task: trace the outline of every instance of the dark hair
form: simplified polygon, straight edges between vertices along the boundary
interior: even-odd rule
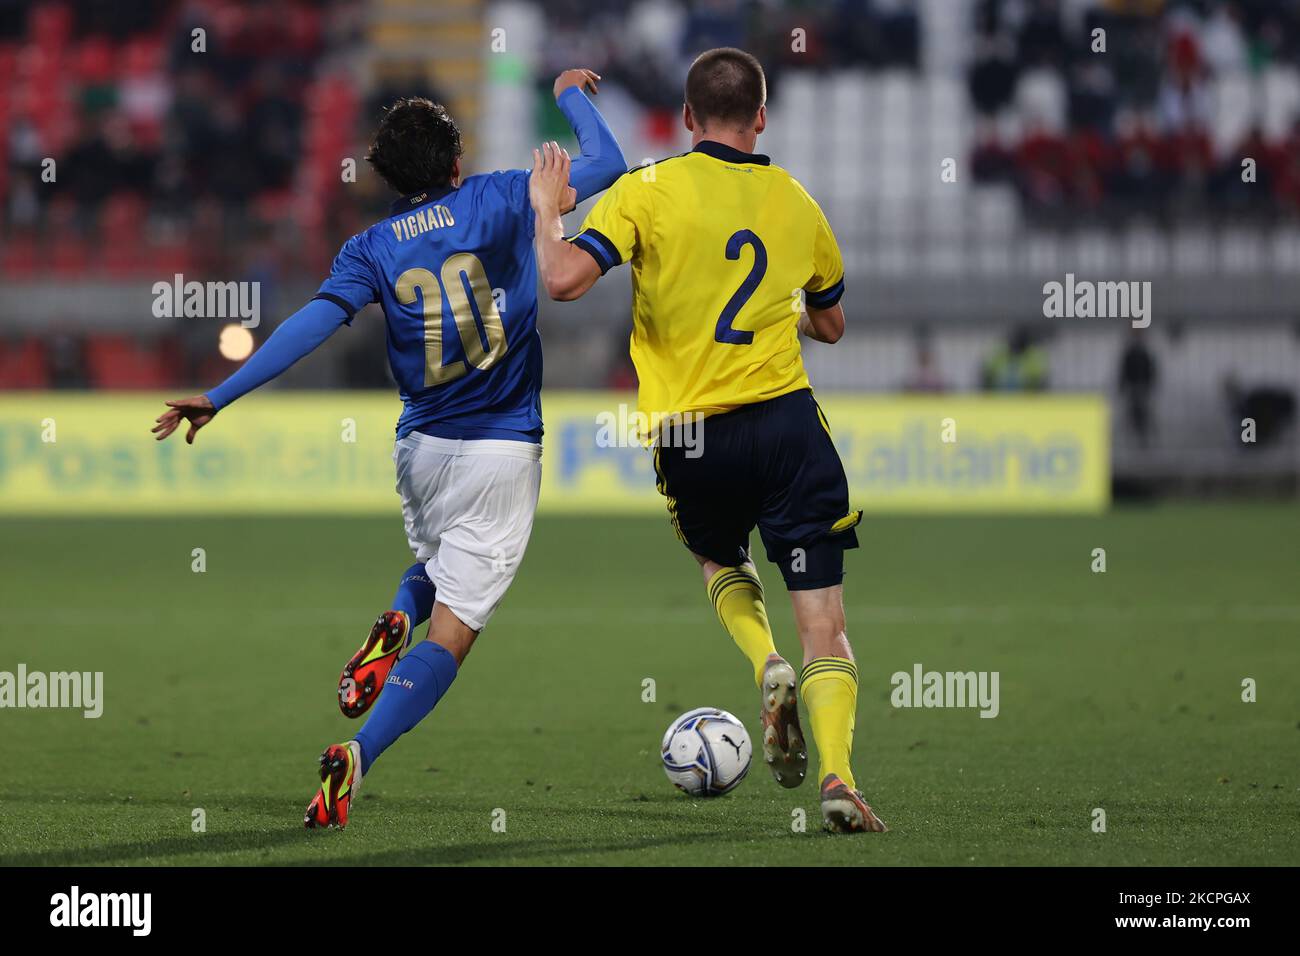
[[[686,103],[701,126],[716,122],[743,128],[750,124],[766,100],[766,84],[764,72],[758,60],[749,53],[736,48],[724,47],[706,51],[695,59],[688,72],[685,90]]]
[[[385,110],[365,158],[388,184],[405,196],[427,189],[448,186],[451,181],[453,165],[462,152],[460,131],[444,107],[423,97],[406,97],[397,100]]]

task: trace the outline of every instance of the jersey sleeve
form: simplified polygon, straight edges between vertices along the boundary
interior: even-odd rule
[[[612,268],[635,257],[646,242],[651,229],[651,210],[647,185],[633,170],[620,178],[597,202],[588,215],[580,232],[570,240],[595,258],[603,274]]]
[[[221,410],[237,399],[281,374],[320,345],[350,318],[336,302],[317,296],[279,326],[265,343],[237,370],[220,385],[206,393],[215,410]]]
[[[626,161],[617,141],[604,119],[579,86],[573,86],[563,91],[557,101],[557,105],[573,130],[582,152],[573,159],[570,174],[570,184],[576,190],[576,201],[580,203],[606,189],[616,181],[627,169]]]
[[[320,287],[315,298],[335,303],[346,312],[346,322],[350,324],[357,311],[380,299],[374,271],[364,251],[361,234],[349,239],[340,250],[333,263],[330,275]]]
[[[496,197],[510,210],[511,214],[517,214],[522,217],[527,235],[531,239],[534,234],[534,216],[529,197],[529,182],[532,171],[524,169],[497,170],[482,177],[495,193]],[[485,194],[491,196],[491,190]]]
[[[812,252],[813,276],[805,287],[805,299],[807,306],[816,309],[830,309],[839,302],[845,291],[843,260],[839,246],[827,219],[818,205],[810,199],[817,220]]]

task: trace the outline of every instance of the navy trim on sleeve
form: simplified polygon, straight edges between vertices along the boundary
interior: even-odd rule
[[[805,301],[807,306],[819,310],[832,308],[840,301],[845,291],[845,283],[842,279],[834,285],[824,290],[817,292],[805,291]]]
[[[330,293],[317,293],[312,300],[321,300],[329,302],[336,305],[342,309],[347,317],[348,323],[352,320],[357,310],[350,305],[345,299]]]
[[[596,243],[582,235],[579,235],[570,240],[572,244],[588,253],[596,262],[601,272],[602,276],[608,272],[610,266],[607,262],[603,252]]]
[[[597,230],[589,228],[570,240],[576,245],[588,252],[597,262],[601,269],[602,275],[622,262],[622,258],[614,244],[605,236]]]
[[[593,228],[586,228],[581,235],[592,239],[602,247],[609,262],[611,268],[622,263],[622,257],[614,243],[604,234]]]

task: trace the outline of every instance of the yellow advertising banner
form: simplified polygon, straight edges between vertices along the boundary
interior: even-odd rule
[[[269,393],[251,395],[220,415],[187,447],[180,432],[164,443],[155,442],[149,430],[163,406],[160,396],[134,393],[10,393],[0,396],[0,514],[234,512],[397,513],[391,456],[399,402],[394,396],[355,392]],[[849,476],[854,507],[871,511],[944,512],[1097,512],[1109,504],[1109,428],[1106,402],[1098,396],[851,396],[839,393],[819,397]],[[635,443],[635,399],[631,393],[549,392],[542,397],[546,430],[541,511],[596,514],[661,511],[649,453]],[[697,435],[707,455],[708,420]]]

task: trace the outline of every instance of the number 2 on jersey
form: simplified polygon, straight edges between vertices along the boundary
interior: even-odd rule
[[[481,370],[487,370],[506,353],[508,347],[503,324],[481,261],[468,252],[449,256],[440,270],[441,283],[428,269],[416,268],[406,270],[396,279],[395,292],[399,304],[414,304],[418,289],[423,301],[425,356],[425,387],[431,387],[455,380],[465,375],[470,365]],[[443,364],[443,317],[441,303],[444,288],[464,352],[465,359],[447,365]]]
[[[725,306],[718,320],[715,333],[715,340],[721,343],[749,345],[753,342],[754,332],[732,329],[732,323],[737,315],[753,294],[765,275],[768,260],[765,247],[760,238],[751,230],[739,230],[729,238],[725,251],[727,260],[739,260],[742,249],[747,245],[752,245],[754,258],[750,272]]]

